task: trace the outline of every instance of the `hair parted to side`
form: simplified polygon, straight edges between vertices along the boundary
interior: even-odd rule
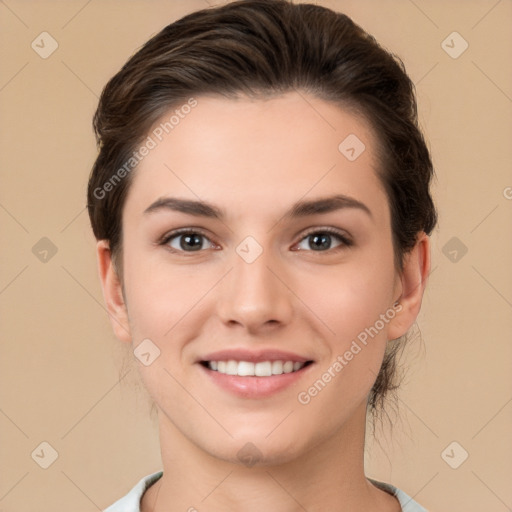
[[[437,214],[429,190],[434,173],[430,154],[418,124],[414,85],[406,73],[402,61],[381,47],[375,39],[345,15],[314,4],[294,4],[288,0],[242,0],[192,13],[168,25],[145,44],[108,83],[102,92],[93,123],[99,150],[88,182],[87,205],[94,236],[99,240],[108,240],[115,267],[122,281],[122,210],[136,167],[107,189],[105,185],[126,163],[157,121],[172,108],[185,104],[193,97],[215,94],[231,99],[243,95],[255,98],[265,98],[296,90],[333,103],[359,114],[368,122],[376,135],[380,163],[379,174],[389,201],[396,268],[401,269],[404,256],[413,248],[420,232],[431,233],[437,222]],[[368,407],[373,414],[380,409],[387,394],[398,387],[399,380],[396,368],[396,356],[405,341],[405,337],[389,344],[381,369],[369,396]]]

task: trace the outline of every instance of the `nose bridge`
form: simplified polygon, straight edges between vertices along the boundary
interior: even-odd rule
[[[227,282],[222,287],[218,303],[218,311],[223,322],[240,324],[251,330],[257,329],[265,325],[278,323],[283,324],[289,321],[292,313],[291,294],[282,281],[276,275],[281,273],[278,255],[273,253],[271,249],[260,245],[253,237],[247,237],[236,248],[232,256],[231,262],[232,270],[229,274]]]

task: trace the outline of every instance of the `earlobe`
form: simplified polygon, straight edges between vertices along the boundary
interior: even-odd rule
[[[104,299],[114,333],[119,340],[131,343],[132,339],[129,326],[127,309],[122,291],[122,284],[114,267],[108,241],[106,240],[99,240],[96,247],[98,268]]]
[[[406,254],[404,261],[403,269],[400,277],[401,281],[402,294],[397,299],[400,309],[397,308],[398,313],[389,324],[388,333],[388,339],[392,340],[403,336],[413,325],[419,313],[424,292],[430,270],[430,241],[428,236],[423,232],[418,235],[416,244],[410,252]]]

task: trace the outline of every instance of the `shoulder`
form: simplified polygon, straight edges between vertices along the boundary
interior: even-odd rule
[[[397,498],[402,508],[402,512],[429,512],[420,505],[404,492],[390,484],[385,483],[368,478],[371,483],[377,487],[391,494]]]
[[[102,512],[140,512],[140,501],[145,491],[163,475],[163,471],[158,471],[143,478],[123,497],[107,508]]]

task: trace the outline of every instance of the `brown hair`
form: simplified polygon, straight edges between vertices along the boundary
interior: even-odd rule
[[[430,234],[436,223],[437,215],[429,190],[433,169],[430,154],[418,125],[414,85],[406,73],[402,61],[381,47],[374,38],[343,14],[313,4],[294,4],[287,0],[244,0],[192,13],[167,26],[147,42],[108,83],[102,93],[93,123],[99,150],[88,184],[87,206],[95,238],[108,240],[115,267],[122,280],[122,210],[133,174],[127,165],[137,148],[148,135],[150,129],[170,108],[189,102],[192,95],[217,94],[229,98],[243,94],[253,97],[265,97],[298,90],[357,112],[367,120],[377,136],[380,165],[379,176],[385,188],[389,202],[396,268],[402,268],[403,257],[415,244],[419,232]],[[373,413],[383,402],[386,394],[397,387],[396,354],[405,340],[398,340],[390,345],[368,400],[369,407]]]

